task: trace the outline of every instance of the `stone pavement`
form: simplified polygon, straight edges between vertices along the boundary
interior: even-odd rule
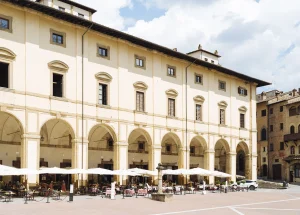
[[[179,195],[175,195],[173,201],[165,203],[153,201],[146,197],[128,197],[124,199],[119,195],[116,200],[105,199],[98,196],[94,197],[90,196],[75,196],[73,203],[68,203],[68,198],[61,201],[50,200],[49,204],[46,203],[46,199],[40,202],[37,201],[33,202],[31,201],[26,204],[20,199],[16,199],[10,203],[4,203],[0,202],[0,215],[51,215],[70,214],[74,215],[89,214],[105,214],[120,215],[135,214],[140,215],[144,214],[148,215],[153,214],[161,215],[176,214],[189,214],[187,215],[203,214],[207,215],[214,214],[220,214],[224,215],[231,214],[270,214],[274,215],[281,214],[296,214],[300,215],[300,186],[293,186],[286,190],[272,190],[260,189],[256,191],[242,192],[231,192],[227,194],[213,193],[208,192],[207,195],[195,194]],[[40,196],[37,200],[41,200]]]

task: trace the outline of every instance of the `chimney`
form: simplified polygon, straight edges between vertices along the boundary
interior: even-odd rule
[[[278,101],[280,93],[280,91],[275,91],[275,95],[277,99],[277,101]]]
[[[297,90],[295,89],[293,89],[292,92],[292,96],[296,96],[296,94]]]
[[[218,55],[218,51],[216,49],[214,53],[216,55]]]
[[[266,93],[264,92],[262,92],[261,95],[262,100],[266,100]]]
[[[172,48],[174,49],[172,50],[177,52],[177,48]]]

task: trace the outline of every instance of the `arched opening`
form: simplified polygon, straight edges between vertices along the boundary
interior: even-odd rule
[[[96,124],[91,130],[89,134],[88,155],[88,168],[102,168],[112,170],[114,169],[114,144],[116,141],[116,134],[110,126],[102,124]],[[88,178],[89,184],[100,183],[98,184],[103,184],[112,183],[113,177],[109,175],[89,175]]]
[[[265,141],[267,138],[267,134],[265,133],[267,133],[265,128],[264,127],[261,131],[261,141]]]
[[[219,139],[215,145],[215,170],[217,170],[223,172],[229,173],[229,160],[227,163],[227,153],[231,152],[230,151],[230,148],[228,143],[226,140],[222,139]]]
[[[72,141],[75,136],[74,132],[70,125],[66,121],[59,119],[51,119],[44,124],[41,129],[40,134],[41,138],[40,141],[40,167],[50,167],[68,168],[72,167]],[[66,183],[68,189],[72,179],[70,175],[47,174],[43,174],[39,176],[40,183],[45,183],[49,184],[53,181],[55,189],[60,189],[63,181]]]
[[[295,132],[295,127],[292,125],[290,128],[290,134],[294,134]]]
[[[179,149],[181,145],[180,140],[176,134],[169,132],[171,133],[168,133],[164,136],[162,141],[161,158],[162,165],[167,169],[172,169],[174,170],[181,166],[179,154]],[[178,176],[176,175],[164,175],[162,180],[178,184],[179,183]]]
[[[20,168],[21,168],[21,137],[23,134],[23,128],[21,124],[17,118],[10,114],[5,112],[0,112],[0,164],[13,167]],[[12,183],[22,182],[21,181],[21,177],[19,176],[13,176],[1,177],[0,175],[0,181],[6,181],[4,182],[12,181]]]
[[[237,146],[236,150],[237,154],[236,159],[236,174],[238,175],[245,176],[247,179],[250,173],[248,171],[248,159],[247,155],[249,154],[249,150],[247,144],[243,142],[240,142]]]
[[[262,177],[266,177],[268,173],[268,169],[267,166],[268,168],[267,164],[263,164],[265,165],[262,165],[262,174],[261,172],[262,176],[261,174]]]
[[[205,154],[205,152],[207,149],[207,144],[204,138],[199,136],[195,136],[191,141],[190,146],[190,169],[199,167],[205,169],[207,168],[205,161],[206,159],[204,158]],[[202,179],[204,178],[198,175],[191,175],[190,178],[191,181],[196,182],[200,182],[200,180],[204,180]]]
[[[149,170],[151,159],[151,148],[152,142],[150,136],[145,130],[141,129],[134,129],[130,134],[128,140],[128,168],[137,168]],[[135,184],[143,183],[145,182],[143,177],[129,177],[129,181],[132,183],[137,183]]]

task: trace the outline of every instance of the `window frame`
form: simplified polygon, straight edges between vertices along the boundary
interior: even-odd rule
[[[284,150],[284,142],[280,142],[280,150]]]
[[[261,117],[265,117],[267,115],[267,111],[268,110],[264,109],[262,110],[261,111]],[[266,114],[263,114],[264,113]]]
[[[172,97],[168,97],[167,102],[168,102],[167,105],[168,113],[167,111],[167,116],[170,117],[176,117],[176,108],[177,110],[176,105],[176,98]],[[170,106],[170,102],[168,101],[173,100],[174,102],[174,109],[173,107],[174,111],[174,116],[169,114],[170,112],[169,113],[170,108],[169,104]]]
[[[226,92],[226,81],[218,80],[218,89],[222,91]],[[221,84],[224,84],[224,89],[221,88]]]
[[[135,106],[136,106],[135,110],[138,112],[145,112],[145,93],[146,95],[145,91],[137,89],[135,91]],[[143,94],[143,110],[138,110],[137,97],[139,93]]]
[[[280,130],[282,131],[284,128],[284,124],[282,123],[280,123]]]
[[[283,112],[283,106],[280,106],[280,112]]]
[[[246,114],[244,113],[240,113],[240,128],[245,128],[246,122]],[[243,120],[242,118],[243,115]]]
[[[270,152],[274,151],[274,147],[273,143],[270,143]]]
[[[270,125],[270,132],[273,132],[274,130],[274,126],[272,125]]]
[[[198,73],[194,73],[194,83],[197,84],[203,85],[203,75]],[[201,82],[197,82],[196,80],[198,75],[198,77],[201,77]]]
[[[107,83],[99,82],[98,85],[98,100],[97,104],[103,106],[107,106],[108,104],[108,84]],[[102,100],[102,104],[100,104],[100,96],[99,91],[100,85],[105,86],[106,86],[106,104],[103,104],[103,97]],[[103,89],[102,87],[102,91],[103,92]],[[102,93],[102,95],[104,94]]]
[[[6,64],[8,64],[8,88],[2,87],[0,87],[0,89],[13,89],[13,65],[12,61],[8,60],[9,59],[4,59],[0,58],[0,62]]]
[[[195,121],[202,122],[203,120],[203,104],[198,102],[198,103],[195,104]],[[197,106],[200,106],[200,119],[197,119]]]
[[[95,75],[96,81],[96,88],[95,86],[96,92],[96,103],[98,107],[110,107],[110,84],[112,80],[112,78],[110,74],[104,72],[100,72]],[[107,101],[107,105],[103,105],[99,104],[99,84],[102,84],[107,85],[107,93],[106,97]]]
[[[176,78],[177,73],[176,68],[176,66],[172,66],[167,64],[167,76],[171,77]],[[169,69],[173,69],[174,75],[170,75],[169,73]]]
[[[12,29],[13,21],[13,17],[4,15],[2,14],[0,14],[0,18],[4,19],[2,20],[7,20],[8,22],[8,28],[4,28],[0,27],[0,30],[3,31],[10,33],[13,33],[13,27]]]
[[[97,49],[96,56],[99,57],[109,60],[110,60],[110,46],[106,46],[99,43],[97,43]],[[107,56],[106,56],[99,54],[99,49],[105,49],[107,53]]]
[[[64,32],[57,31],[53,29],[50,29],[50,44],[55,45],[66,48],[66,33]],[[63,37],[63,44],[57,43],[53,41],[53,34],[55,34]]]
[[[51,96],[55,98],[66,98],[66,76],[65,72],[60,71],[56,70],[51,70]],[[54,91],[53,86],[53,78],[54,74],[62,75],[62,86],[63,84],[62,89],[62,97],[56,96],[52,93],[54,93],[53,89]]]
[[[248,92],[246,88],[239,86],[238,89],[238,94],[241,96],[245,96],[245,98],[248,94]]]
[[[145,69],[146,69],[146,57],[135,54],[134,57],[134,65],[136,68]],[[143,66],[140,66],[136,64],[136,60],[138,59],[143,61]]]

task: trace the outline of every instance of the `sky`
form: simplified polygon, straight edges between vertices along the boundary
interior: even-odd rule
[[[221,57],[219,62],[222,66],[253,77],[272,83],[272,85],[258,89],[258,93],[274,89],[282,91],[287,91],[300,88],[300,0],[176,0],[76,0],[80,3],[91,7],[97,10],[93,17],[93,21],[170,48],[177,48],[178,52],[186,53],[197,49],[200,43],[203,49],[213,52],[217,50]]]

